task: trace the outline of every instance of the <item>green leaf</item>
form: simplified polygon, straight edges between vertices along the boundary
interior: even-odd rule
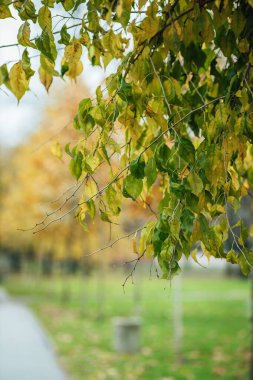
[[[228,252],[227,251],[226,257],[226,261],[232,263],[232,264],[236,264],[238,261],[236,252],[232,249]]]
[[[184,185],[180,182],[176,182],[170,181],[170,187],[171,193],[172,193],[181,200],[184,195],[185,193],[185,189],[186,190]]]
[[[198,218],[200,225],[202,234],[204,235],[208,235],[209,233],[209,225],[208,221],[205,216],[201,213],[199,216],[199,220]]]
[[[96,208],[95,203],[93,199],[89,200],[87,203],[86,201],[87,211],[88,213],[93,220],[96,214]]]
[[[120,213],[121,209],[121,204],[118,193],[113,186],[114,185],[109,185],[111,186],[107,187],[106,192],[105,190],[106,201],[110,210],[113,214],[113,215],[117,215]]]
[[[112,221],[111,221],[107,212],[103,211],[100,209],[100,216],[101,220],[109,223],[112,223]]]
[[[123,193],[124,197],[129,198],[133,198],[131,199],[136,200],[141,193],[142,192],[143,184],[142,180],[140,179],[135,178],[132,174],[129,174],[123,181]]]
[[[152,238],[152,243],[154,248],[154,252],[156,256],[159,256],[160,253],[162,248],[163,242],[167,239],[169,232],[169,228],[167,233],[166,233],[162,231],[157,228],[155,228]]]
[[[81,152],[78,152],[76,155],[72,156],[72,158],[70,162],[70,171],[73,176],[78,180],[80,177],[82,173],[82,164],[83,156]]]
[[[171,153],[171,152],[167,145],[163,143],[156,149],[155,156],[156,165],[159,171],[166,172],[168,171],[168,165]]]
[[[53,76],[59,76],[59,73],[55,70],[55,66],[54,62],[50,61],[47,57],[42,54],[41,53],[40,59],[40,63],[44,70],[49,74]]]
[[[40,8],[38,15],[38,22],[40,26],[42,29],[43,30],[47,31],[47,33],[51,33],[52,29],[52,20],[51,13],[48,7],[46,6],[44,6]]]
[[[158,262],[161,269],[163,273],[162,278],[162,279],[171,280],[173,277],[181,272],[181,269],[177,261],[176,260],[170,261],[172,260],[164,260],[162,257],[158,256]]]
[[[61,2],[65,10],[65,11],[69,11],[73,8],[75,4],[75,0],[62,0]]]
[[[244,223],[242,219],[240,221],[240,236],[238,240],[238,241],[241,246],[245,246],[244,245],[246,242],[248,238],[249,233],[247,225]]]
[[[237,257],[238,263],[241,269],[242,273],[246,276],[250,273],[253,267],[253,252],[247,248],[243,248],[242,250]]]
[[[53,35],[48,33],[46,30],[43,30],[41,36],[35,39],[35,43],[39,51],[45,56],[52,62],[54,63],[56,59],[57,55],[57,52],[54,40]]]
[[[242,13],[240,9],[238,9],[234,11],[231,17],[231,27],[234,33],[237,37],[240,35],[243,30],[245,26],[246,20],[243,13]]]
[[[132,99],[132,87],[130,83],[128,83],[123,79],[121,79],[120,82],[120,87],[118,93],[119,97],[124,101],[131,101]]]
[[[200,194],[203,189],[203,183],[201,179],[196,172],[192,172],[188,175],[187,180],[190,185],[190,186],[192,193],[196,195],[197,197]]]
[[[41,3],[49,7],[53,8],[55,3],[57,0],[42,0]]]
[[[128,24],[130,19],[131,13],[132,0],[121,0],[119,1],[118,1],[116,9],[117,20],[125,29]]]
[[[35,72],[31,67],[30,59],[28,53],[27,49],[25,49],[22,55],[22,65],[23,69],[25,72],[27,80],[29,81],[29,79],[33,76]]]
[[[193,162],[195,158],[195,150],[194,146],[191,141],[187,138],[183,137],[181,137],[178,144],[179,154],[186,162]]]
[[[36,23],[37,17],[36,10],[34,4],[31,0],[26,0],[23,2],[15,2],[14,0],[13,4],[14,8],[18,10],[19,16],[21,19],[22,20],[31,20],[35,23]]]
[[[140,157],[138,157],[138,158],[132,161],[131,160],[130,167],[130,171],[133,176],[138,179],[143,179],[145,174],[144,175],[145,165],[145,161]]]
[[[79,104],[78,113],[78,119],[77,119],[79,127],[84,131],[85,137],[87,137],[94,126],[95,124],[95,122],[93,118],[89,113],[89,112],[92,108],[92,103],[90,99],[89,98],[85,98],[87,99],[83,99]]]
[[[90,98],[86,98],[80,101],[82,102],[79,103],[79,107],[78,112],[82,118],[83,117],[84,117],[91,108],[92,107],[92,103]]]
[[[36,48],[36,45],[32,42],[30,40],[30,26],[28,22],[26,20],[25,23],[20,26],[17,37],[19,44],[21,44],[22,46],[33,47],[31,48]]]
[[[81,4],[86,2],[86,0],[75,0],[75,5],[73,9],[73,12],[77,10],[77,9]]]
[[[61,38],[58,42],[58,43],[66,45],[68,45],[70,41],[70,35],[67,30],[68,30],[66,25],[65,23],[61,29],[60,34]],[[64,74],[65,73],[61,74],[64,75]]]
[[[65,146],[65,152],[71,157],[73,157],[73,155],[71,151],[70,150],[70,143],[67,143]]]
[[[187,209],[184,209],[181,215],[180,220],[181,224],[181,228],[187,232],[192,232],[193,224],[195,217],[192,211],[186,208]]]
[[[4,84],[10,89],[9,77],[8,68],[7,70],[7,66],[8,65],[4,64],[0,66],[0,87],[3,83]]]
[[[145,175],[147,179],[147,185],[149,189],[153,184],[155,181],[157,177],[157,172],[156,163],[154,158],[150,158],[147,163],[145,167]]]

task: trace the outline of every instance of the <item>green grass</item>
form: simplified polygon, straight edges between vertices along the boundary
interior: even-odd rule
[[[174,338],[173,331],[173,290],[175,283],[170,284],[156,279],[149,280],[147,275],[139,278],[134,286],[129,281],[123,293],[121,285],[126,275],[113,272],[88,278],[79,277],[66,279],[56,278],[48,279],[28,277],[10,277],[6,284],[8,291],[14,296],[25,298],[32,307],[53,339],[61,361],[70,378],[74,380],[187,380],[211,380],[218,378],[223,380],[248,379],[249,345],[249,284],[247,280],[206,277],[189,278],[185,277],[182,281],[183,319],[184,328],[183,332],[182,359],[175,355],[173,347]],[[135,304],[139,307],[143,323],[142,328],[142,347],[140,352],[135,354],[120,354],[113,352],[111,343],[112,337],[112,317],[133,315]],[[70,298],[62,300],[64,294]]]

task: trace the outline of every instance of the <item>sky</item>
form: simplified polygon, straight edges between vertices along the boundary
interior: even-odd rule
[[[25,94],[18,105],[15,96],[3,87],[0,93],[0,143],[4,148],[14,147],[24,141],[25,137],[31,133],[39,124],[43,109],[46,104],[50,103],[50,100],[53,95],[47,93],[41,84],[37,75],[31,78],[30,85],[30,91]],[[105,77],[104,71],[100,68],[96,67],[92,67],[87,57],[84,56],[84,68],[83,73],[80,77],[93,94],[98,85],[102,82]],[[16,43],[18,30],[22,23],[18,19],[9,19],[1,20],[0,27],[0,46]],[[0,48],[0,65],[12,61],[8,66],[9,70],[14,63],[20,59],[24,48],[12,47]],[[33,68],[38,68],[39,64],[39,58],[34,58],[31,60]],[[61,78],[55,78],[51,88],[55,87],[63,82]],[[35,36],[39,33],[31,24],[31,37]],[[29,49],[30,56],[35,55],[37,51]]]

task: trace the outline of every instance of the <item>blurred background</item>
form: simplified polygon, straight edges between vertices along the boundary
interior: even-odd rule
[[[136,266],[135,241],[133,235],[120,240],[152,218],[152,209],[126,201],[119,225],[112,226],[99,220],[87,220],[88,231],[78,221],[74,212],[68,213],[78,201],[82,193],[82,184],[77,184],[69,172],[68,156],[64,152],[64,147],[69,141],[72,146],[80,139],[79,131],[74,130],[71,122],[80,100],[93,94],[96,87],[103,79],[104,75],[101,70],[87,67],[78,83],[64,83],[59,78],[48,95],[35,78],[30,91],[18,107],[13,96],[0,91],[1,112],[0,117],[1,148],[0,161],[1,174],[0,193],[1,197],[0,212],[0,288],[14,300],[27,306],[38,318],[53,341],[60,363],[68,379],[81,380],[141,379],[150,380],[212,379],[216,377],[229,380],[249,378],[250,364],[250,319],[251,311],[250,280],[242,276],[238,269],[221,260],[206,260],[200,253],[196,259],[181,263],[183,273],[171,282],[159,280],[159,269],[155,261],[145,259],[138,262]],[[5,21],[0,33],[0,44],[15,41],[19,24],[11,20]],[[20,59],[18,48],[7,48],[8,52],[0,50],[1,65],[8,59]],[[136,342],[122,348],[117,340],[124,340],[124,328],[129,335],[134,327]],[[58,221],[44,228],[52,214]],[[35,235],[32,229],[36,224],[43,230]],[[252,214],[252,203],[247,203],[248,215]],[[116,240],[116,244],[107,249],[101,249]],[[103,183],[106,179],[101,168],[100,178]],[[4,378],[0,380],[17,380]],[[15,356],[12,361],[15,366]]]

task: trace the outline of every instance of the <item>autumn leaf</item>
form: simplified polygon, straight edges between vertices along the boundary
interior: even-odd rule
[[[48,92],[49,89],[51,85],[53,80],[53,76],[41,66],[40,65],[39,72],[39,77],[41,82],[44,86],[47,92]]]
[[[24,24],[23,23],[19,29],[17,38],[19,43],[20,44],[24,46],[35,48],[36,48],[35,44],[34,43],[30,41],[30,26],[28,22],[26,21]]]
[[[42,6],[44,7],[40,8],[38,15],[38,22],[40,26],[43,30],[46,30],[49,34],[52,30],[52,20],[51,13],[48,7],[46,6]]]
[[[29,81],[27,80],[25,70],[24,72],[23,66],[21,61],[19,61],[19,62],[13,65],[10,71],[9,76],[11,89],[14,94],[18,100],[19,101],[23,96],[29,87]]]
[[[4,19],[7,18],[12,17],[12,15],[8,7],[8,6],[3,4],[2,6],[0,3],[0,19]]]

